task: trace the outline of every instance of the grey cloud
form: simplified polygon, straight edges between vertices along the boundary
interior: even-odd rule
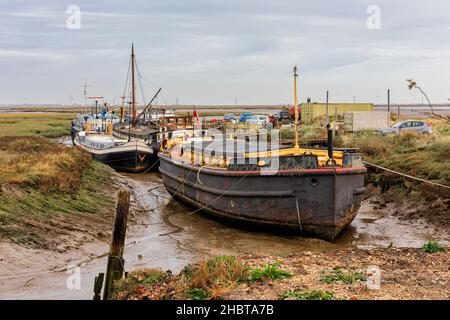
[[[291,102],[291,67],[297,63],[302,70],[300,98],[322,97],[325,90],[331,89],[343,99],[353,99],[354,94],[363,99],[377,101],[382,91],[389,87],[397,91],[396,99],[409,101],[411,97],[404,84],[404,78],[408,76],[423,80],[428,87],[436,87],[432,97],[438,101],[445,101],[448,94],[436,79],[449,83],[445,75],[450,71],[447,57],[450,49],[447,37],[450,26],[447,16],[450,4],[443,0],[433,1],[433,6],[421,1],[355,0],[330,1],[260,0],[233,1],[227,0],[165,0],[124,2],[119,0],[105,2],[81,0],[74,3],[41,0],[37,1],[4,1],[0,14],[0,67],[7,75],[0,84],[7,89],[0,99],[0,103],[15,102],[19,99],[40,102],[65,102],[69,94],[82,101],[79,83],[85,76],[103,96],[119,96],[128,64],[130,45],[134,41],[141,70],[148,83],[162,84],[165,97],[173,103],[176,97],[187,103],[233,103],[236,95],[241,103],[274,103]],[[65,28],[67,4],[78,4],[82,11],[82,30],[69,30]],[[382,29],[375,31],[366,29],[366,7],[373,4],[381,7]],[[52,81],[52,90],[43,93],[41,82],[47,80]]]

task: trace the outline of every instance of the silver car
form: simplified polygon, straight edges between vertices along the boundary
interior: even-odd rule
[[[426,122],[422,120],[406,120],[400,122],[389,128],[380,129],[379,132],[382,134],[397,133],[397,134],[404,131],[415,131],[417,132],[430,134],[432,133],[432,129],[430,125]]]

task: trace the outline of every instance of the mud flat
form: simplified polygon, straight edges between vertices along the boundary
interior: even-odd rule
[[[444,276],[442,266],[449,263],[447,254],[425,255],[418,248],[431,239],[448,246],[449,235],[448,231],[431,224],[424,219],[403,220],[392,213],[391,204],[381,205],[376,198],[366,199],[355,220],[333,244],[318,239],[293,236],[284,236],[231,228],[198,214],[189,214],[193,209],[172,200],[165,190],[157,173],[120,175],[124,185],[134,191],[134,207],[140,218],[129,226],[124,254],[126,271],[150,267],[178,274],[187,265],[206,260],[213,256],[222,255],[240,256],[250,264],[263,267],[266,262],[281,260],[282,267],[294,270],[302,260],[312,265],[308,275],[316,281],[318,271],[341,266],[366,270],[370,264],[378,264],[382,270],[387,266],[385,272],[392,270],[396,277],[413,275],[417,281],[435,281],[427,276],[435,271]],[[0,283],[2,287],[0,299],[92,299],[93,278],[107,267],[104,255],[107,251],[111,224],[107,224],[91,225],[93,230],[104,232],[105,236],[100,239],[93,237],[80,244],[74,245],[66,238],[61,238],[61,244],[69,247],[59,252],[54,250],[32,249],[2,241],[0,253]],[[268,297],[275,298],[285,288],[273,289],[278,283],[269,284],[264,282],[261,293],[258,289],[244,298]],[[81,284],[79,288],[67,288],[67,282],[73,271],[72,265],[80,266]],[[435,285],[423,292],[423,297],[429,297],[435,288],[441,299],[446,291]],[[408,284],[392,284],[392,290],[407,290]],[[381,296],[372,295],[371,291],[358,297],[377,298],[389,298],[388,294]],[[346,291],[341,294],[336,291],[336,298],[349,298],[353,291]],[[285,281],[306,281],[301,274]],[[245,286],[230,294],[230,298],[238,297],[238,290],[249,290]],[[419,277],[421,270],[427,271],[423,279]],[[321,283],[311,282],[311,288],[316,285]],[[420,266],[420,259],[424,259],[424,265]]]
[[[444,194],[427,202],[421,197],[416,198],[398,197],[393,186],[385,195],[373,190],[364,201],[356,218],[334,243],[297,236],[285,236],[232,228],[197,213],[191,214],[193,209],[173,200],[166,191],[158,173],[132,174],[119,174],[108,171],[113,178],[101,184],[100,179],[107,167],[88,175],[90,183],[80,189],[90,192],[81,194],[81,203],[76,197],[60,194],[47,206],[43,195],[54,187],[65,187],[70,179],[62,178],[51,169],[50,163],[58,163],[65,147],[51,147],[40,170],[16,169],[26,161],[18,163],[11,156],[11,148],[1,154],[10,166],[3,165],[3,178],[11,184],[36,180],[35,176],[47,169],[42,192],[3,186],[0,194],[2,214],[6,214],[6,220],[0,221],[0,275],[0,299],[92,299],[94,276],[105,271],[114,211],[116,190],[120,188],[132,190],[132,209],[124,254],[126,270],[152,268],[171,271],[160,286],[146,289],[149,295],[123,295],[128,298],[163,298],[165,286],[176,286],[168,297],[183,298],[186,293],[177,276],[186,266],[205,261],[214,256],[236,256],[253,269],[276,261],[282,263],[281,267],[291,271],[296,275],[281,281],[243,282],[232,288],[213,293],[225,298],[280,298],[286,290],[332,291],[334,298],[448,298],[448,288],[443,288],[442,281],[448,286],[449,253],[425,254],[419,249],[426,241],[435,240],[448,248],[450,244],[448,202]],[[320,282],[320,273],[337,267],[365,272],[369,265],[378,265],[382,272],[382,289],[375,292],[365,289],[365,284],[333,287]],[[36,209],[39,204],[46,215],[36,220],[27,208]],[[22,223],[11,221],[8,214],[24,212]],[[71,212],[54,213],[61,203],[72,208]],[[79,274],[79,286],[70,285],[71,275]],[[86,209],[84,205],[75,213],[80,203],[89,204],[88,208],[97,208],[92,212],[79,213]],[[32,156],[24,160],[36,165],[42,157]],[[31,147],[26,143],[19,143],[12,149],[23,150]],[[70,169],[65,171],[69,178],[75,170]],[[307,270],[307,274],[301,274],[302,263]],[[22,172],[19,179],[10,173]],[[48,142],[35,141],[43,144],[47,150]],[[40,196],[41,204],[34,195]]]
[[[106,191],[112,194],[112,201],[101,214],[80,213],[76,214],[56,214],[49,221],[32,219],[25,223],[24,227],[31,235],[35,234],[40,241],[32,244],[27,240],[22,243],[2,235],[0,242],[0,299],[88,299],[91,294],[93,280],[84,276],[88,273],[92,275],[103,272],[106,261],[104,258],[108,250],[114,216],[115,192],[119,188],[132,190],[127,182],[120,176],[113,173],[110,188]],[[132,234],[144,226],[143,211],[133,194],[129,219],[129,233]],[[79,270],[83,270],[80,279],[82,285],[78,288],[69,288],[67,284],[68,277]],[[93,269],[86,268],[94,260],[98,260]]]

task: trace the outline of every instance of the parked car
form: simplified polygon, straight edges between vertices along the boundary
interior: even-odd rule
[[[248,119],[252,117],[253,114],[251,113],[243,113],[240,115],[239,122],[243,123],[247,121]]]
[[[429,125],[426,121],[420,120],[406,120],[400,122],[389,128],[380,129],[379,131],[381,134],[398,133],[405,131],[415,131],[417,132],[430,134],[432,131],[431,125]]]
[[[280,111],[278,111],[274,113],[273,117],[278,120],[280,117]]]
[[[234,114],[232,113],[228,113],[230,114],[225,114],[223,118],[223,120],[227,121],[236,120],[236,118]]]
[[[279,121],[284,120],[291,120],[291,116],[289,111],[287,110],[283,110],[281,111],[280,111],[279,115],[279,119],[278,119]]]
[[[262,127],[265,127],[269,122],[269,117],[266,115],[252,115],[247,121],[247,122],[252,124],[256,124]]]
[[[269,121],[272,125],[273,126],[274,126],[277,120],[277,118],[276,114],[272,115],[269,115]]]

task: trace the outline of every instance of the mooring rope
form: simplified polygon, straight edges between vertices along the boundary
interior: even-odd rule
[[[448,189],[450,189],[450,186],[431,181],[424,179],[416,177],[403,173],[390,169],[371,163],[367,162],[368,161],[363,161],[364,164],[386,171],[402,176],[407,178],[425,183],[436,186]]]
[[[244,180],[252,171],[257,165],[250,169],[252,170],[248,170],[246,174],[243,176],[229,188],[225,190],[224,191],[224,192],[206,204],[191,212],[186,214],[184,214],[188,216],[200,211],[206,208],[208,208],[209,205],[218,200],[224,196],[225,196],[226,192],[229,191],[234,187]]]

